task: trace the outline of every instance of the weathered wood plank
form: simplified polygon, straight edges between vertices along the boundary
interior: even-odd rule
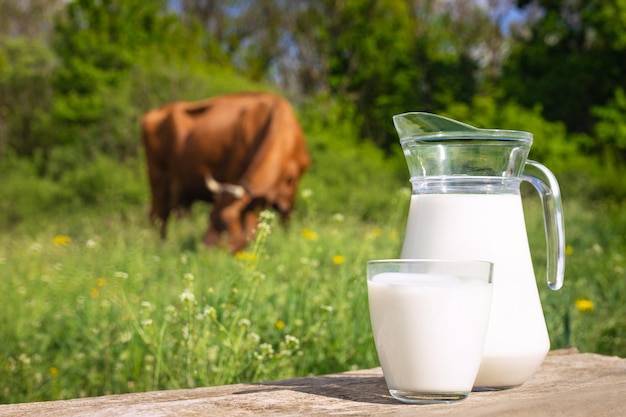
[[[472,393],[468,399],[456,404],[426,405],[406,405],[398,402],[388,395],[380,368],[328,375],[254,384],[242,384],[183,390],[163,391],[39,403],[0,405],[0,417],[45,416],[77,416],[205,416],[218,415],[222,417],[239,416],[354,415],[405,416],[513,416],[617,416],[626,416],[626,359],[592,354],[581,354],[572,349],[551,352],[538,372],[523,386],[506,391]]]

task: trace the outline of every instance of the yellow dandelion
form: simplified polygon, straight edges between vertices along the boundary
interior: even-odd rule
[[[96,282],[97,287],[102,287],[104,286],[106,282],[105,278],[99,277]]]
[[[281,330],[285,327],[285,322],[279,319],[275,322],[275,325],[276,329]]]
[[[382,233],[382,232],[381,228],[377,227],[374,228],[366,234],[366,239],[371,240],[375,239],[381,235]]]
[[[54,377],[58,376],[59,372],[58,368],[54,366],[53,366],[49,368],[49,372],[52,377]]]
[[[576,298],[575,301],[575,305],[576,309],[582,312],[589,312],[593,311],[594,307],[594,304],[592,300],[581,298]]]
[[[301,234],[306,240],[313,241],[317,241],[319,237],[317,233],[310,229],[306,228],[301,230]]]
[[[253,253],[244,251],[240,251],[235,254],[235,256],[237,259],[249,262],[255,262],[257,259],[257,255]]]
[[[69,236],[65,235],[58,235],[53,238],[53,244],[56,246],[65,246],[70,244],[71,243],[71,239]]]
[[[571,255],[573,252],[573,247],[569,245],[566,245],[565,248],[565,254],[567,255]]]
[[[99,292],[98,288],[94,287],[90,289],[90,296],[93,298],[97,298],[99,296]]]
[[[334,255],[332,259],[333,263],[337,265],[343,264],[345,260],[344,256],[340,255]]]

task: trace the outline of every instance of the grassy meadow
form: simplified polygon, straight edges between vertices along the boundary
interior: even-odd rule
[[[59,219],[32,236],[3,236],[0,266],[2,273],[2,357],[0,361],[2,402],[30,401],[136,391],[213,385],[332,372],[344,369],[375,366],[376,360],[369,335],[362,269],[364,261],[378,253],[391,256],[399,238],[390,228],[355,223],[353,219],[336,216],[316,225],[299,218],[285,231],[269,216],[262,224],[258,241],[247,251],[234,257],[220,250],[207,251],[199,245],[199,232],[205,228],[205,215],[198,208],[188,220],[174,222],[170,239],[162,244],[140,214],[123,218],[75,216],[66,223]]]
[[[286,228],[265,212],[257,240],[245,251],[234,257],[219,249],[206,250],[200,242],[207,225],[207,206],[197,203],[189,217],[170,221],[168,240],[162,242],[146,217],[149,195],[142,161],[120,165],[104,158],[53,183],[40,179],[19,163],[5,171],[0,200],[0,404],[268,380],[378,366],[370,331],[365,284],[365,263],[368,259],[396,257],[402,242],[409,196],[408,182],[399,162],[381,157],[363,145],[324,153],[324,137],[311,135],[314,164],[303,180],[293,220]],[[626,241],[626,211],[621,204],[580,201],[565,195],[567,258],[565,287],[554,293],[545,284],[545,247],[539,198],[530,192],[525,205],[536,273],[553,347],[576,346],[580,351],[626,356]],[[92,189],[93,196],[71,191]]]

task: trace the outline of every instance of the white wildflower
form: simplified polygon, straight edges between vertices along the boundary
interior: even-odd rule
[[[39,252],[42,250],[42,246],[40,243],[34,242],[36,243],[31,244],[29,248],[28,249],[29,252]]]
[[[328,305],[322,305],[320,308],[325,311],[331,313],[335,310],[334,309],[332,306]]]
[[[203,314],[205,317],[209,317],[214,318],[217,316],[217,312],[214,307],[209,306],[205,306],[204,311],[203,309]]]
[[[180,295],[180,297],[179,297],[182,302],[195,303],[195,301],[196,301],[194,293],[188,289],[185,289]]]
[[[297,337],[287,334],[289,335],[285,335],[285,342],[286,346],[292,349],[296,349],[299,347],[300,343],[299,339]]]
[[[259,218],[260,222],[269,222],[273,221],[276,217],[276,215],[273,211],[269,210],[264,210],[259,213]]]
[[[253,332],[249,332],[247,337],[253,341],[256,345],[260,340],[260,336],[257,333]]]
[[[336,213],[332,215],[332,220],[338,223],[341,223],[345,221],[345,216],[341,213]]]

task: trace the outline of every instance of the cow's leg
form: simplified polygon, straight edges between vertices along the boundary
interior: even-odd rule
[[[167,221],[170,213],[169,199],[170,201],[170,185],[167,179],[168,173],[160,168],[152,166],[149,172],[149,177],[152,196],[152,202],[149,216],[151,221],[158,227],[161,238],[165,240],[166,236]]]
[[[159,218],[158,222],[160,223],[159,226],[160,231],[159,231],[161,239],[165,240],[166,239],[167,231],[167,222],[169,215],[169,213],[165,213],[162,217]]]

